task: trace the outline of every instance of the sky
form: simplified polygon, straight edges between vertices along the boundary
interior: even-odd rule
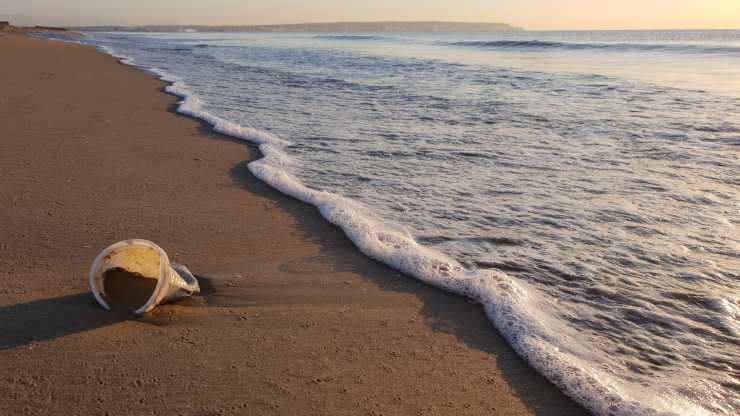
[[[502,22],[532,30],[654,29],[740,29],[740,0],[0,0],[0,18],[10,19],[18,24],[67,25],[113,25],[184,24],[225,25],[275,24],[340,21],[366,21],[389,20],[396,21],[429,20],[490,22]]]

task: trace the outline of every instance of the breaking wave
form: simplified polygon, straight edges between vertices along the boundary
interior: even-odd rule
[[[593,50],[623,52],[628,51],[651,52],[668,52],[672,53],[738,55],[740,54],[740,47],[684,44],[659,44],[637,43],[575,43],[532,40],[497,40],[493,41],[467,41],[445,42],[444,44],[450,46],[505,50],[510,49],[522,49],[546,51],[569,50]]]

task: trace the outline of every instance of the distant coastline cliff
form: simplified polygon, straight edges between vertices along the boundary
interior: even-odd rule
[[[25,33],[48,32],[69,32],[69,30],[65,28],[60,27],[38,26],[15,26],[8,21],[0,21],[0,32],[13,33]]]
[[[345,22],[274,25],[215,26],[181,25],[154,25],[127,27],[123,26],[108,26],[76,27],[75,30],[90,31],[116,31],[139,32],[483,32],[522,31],[523,29],[503,23],[438,22],[431,21],[423,22]]]

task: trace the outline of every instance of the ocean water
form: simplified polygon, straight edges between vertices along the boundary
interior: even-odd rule
[[[740,414],[740,31],[534,32],[489,34],[147,33],[90,33],[85,40],[172,83],[167,90],[182,97],[180,112],[207,120],[216,130],[257,144],[265,157],[248,165],[251,172],[277,189],[318,207],[327,220],[341,227],[362,252],[416,278],[480,302],[492,322],[527,362],[596,415],[731,415]]]

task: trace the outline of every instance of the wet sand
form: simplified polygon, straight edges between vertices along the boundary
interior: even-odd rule
[[[352,415],[579,415],[585,412],[524,363],[490,325],[479,306],[416,281],[360,255],[338,229],[324,222],[315,209],[280,194],[249,175],[244,163],[260,156],[243,142],[212,133],[203,123],[174,113],[176,98],[162,93],[163,83],[86,47],[5,34],[0,35],[0,253],[0,410],[8,415],[147,415],[335,414]],[[163,306],[135,321],[99,308],[86,288],[88,267],[99,251],[114,241],[135,237],[154,240],[176,261],[186,265],[200,278],[202,296]]]

